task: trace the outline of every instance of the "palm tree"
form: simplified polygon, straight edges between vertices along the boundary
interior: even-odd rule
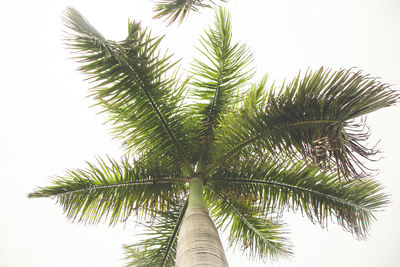
[[[387,204],[388,198],[378,183],[369,177],[369,169],[363,165],[364,159],[371,159],[378,151],[363,146],[369,135],[363,117],[367,114],[396,103],[400,96],[380,81],[353,69],[336,71],[321,69],[300,74],[290,83],[280,86],[268,85],[266,76],[257,83],[249,83],[254,73],[250,66],[252,55],[246,46],[232,41],[230,17],[222,8],[217,11],[215,24],[201,37],[200,55],[194,62],[187,78],[180,76],[170,55],[161,53],[158,48],[162,38],[154,38],[135,21],[129,22],[127,39],[118,42],[107,40],[75,9],[69,7],[64,20],[71,33],[67,40],[80,65],[80,69],[95,84],[90,93],[109,118],[114,135],[122,140],[127,154],[120,160],[98,158],[96,163],[88,163],[86,168],[70,170],[63,176],[56,177],[50,186],[37,188],[29,197],[53,197],[63,208],[68,218],[79,222],[98,223],[104,219],[113,225],[134,216],[140,222],[148,222],[148,234],[136,244],[125,246],[129,266],[194,266],[198,263],[207,263],[211,266],[228,266],[217,230],[227,230],[230,243],[243,249],[250,258],[268,259],[291,254],[292,250],[284,235],[286,231],[280,219],[282,212],[288,210],[299,211],[311,220],[325,226],[330,219],[336,218],[339,225],[359,238],[366,237],[375,212]]]

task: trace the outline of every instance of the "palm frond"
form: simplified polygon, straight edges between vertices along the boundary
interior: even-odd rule
[[[230,199],[240,199],[261,212],[265,211],[281,213],[286,210],[300,211],[304,214],[313,222],[317,222],[323,226],[327,226],[328,220],[336,218],[337,222],[346,230],[361,238],[365,237],[374,218],[374,213],[387,205],[389,196],[382,192],[382,187],[376,182],[371,179],[339,181],[335,173],[327,171],[322,172],[319,168],[301,162],[293,163],[291,159],[282,160],[249,160],[237,161],[233,164],[220,168],[208,181],[218,192]]]
[[[272,221],[260,212],[238,198],[229,198],[223,193],[217,191],[213,186],[209,184],[206,196],[210,207],[211,215],[219,228],[230,228],[229,239],[230,244],[236,247],[239,243],[241,249],[251,258],[258,258],[263,260],[276,258],[279,256],[286,256],[291,255],[291,250],[287,244],[286,239],[282,236],[284,232],[281,225]]]
[[[34,192],[28,195],[31,198],[39,198],[46,197],[55,198],[63,208],[68,218],[80,222],[93,223],[97,223],[104,219],[109,219],[110,225],[125,221],[130,215],[134,214],[144,218],[154,216],[156,211],[164,211],[168,209],[170,203],[172,203],[181,196],[185,181],[179,168],[175,168],[161,165],[137,162],[131,164],[126,157],[120,165],[114,160],[109,159],[108,163],[99,158],[96,165],[89,163],[86,169],[69,170],[65,176],[61,177],[56,177],[53,181],[53,185],[36,189]]]
[[[175,259],[178,233],[187,207],[188,201],[178,200],[170,206],[170,210],[159,213],[154,222],[150,225],[148,225],[148,230],[145,234],[148,238],[141,241],[133,245],[124,246],[126,255],[125,259],[128,261],[126,266],[135,266],[139,267],[156,266],[175,266]]]
[[[257,106],[244,107],[221,119],[221,126],[216,132],[216,144],[213,149],[219,157],[209,171],[216,167],[228,158],[241,151],[245,153],[253,148],[261,147],[273,153],[280,153],[299,154],[316,164],[325,167],[336,166],[338,172],[347,178],[358,178],[362,175],[366,175],[368,169],[362,164],[362,159],[370,159],[378,152],[373,149],[368,149],[364,144],[368,137],[368,132],[363,120],[355,121],[359,117],[382,108],[395,104],[399,100],[399,95],[381,82],[366,75],[350,70],[343,70],[335,72],[322,69],[315,72],[308,72],[303,78],[299,76],[287,86],[283,86],[279,91],[272,89],[264,98],[265,102]]]
[[[189,173],[193,172],[185,151],[190,146],[186,139],[186,133],[182,132],[185,116],[184,112],[180,107],[182,96],[179,83],[174,77],[165,78],[175,64],[170,62],[170,56],[162,56],[157,49],[162,38],[153,38],[134,21],[129,23],[128,36],[125,40],[118,42],[107,40],[75,9],[69,8],[66,13],[65,22],[66,26],[72,31],[68,40],[69,47],[77,54],[77,58],[81,64],[79,69],[88,76],[90,81],[96,83],[92,91],[92,95],[102,107],[104,111],[109,113],[116,137],[122,138],[127,149],[139,151],[154,151],[176,162],[177,160],[183,162]]]
[[[158,1],[154,10],[157,14],[153,18],[165,18],[165,20],[169,20],[169,24],[171,24],[177,20],[181,23],[187,16],[191,12],[198,12],[200,8],[211,8],[215,3],[211,0],[162,0]],[[221,2],[225,2],[227,0],[218,0]]]
[[[224,9],[220,8],[216,12],[216,20],[213,28],[209,28],[201,39],[202,46],[199,50],[204,58],[194,60],[192,73],[194,81],[192,84],[193,88],[192,93],[196,101],[195,108],[201,119],[203,130],[203,135],[205,139],[210,139],[217,124],[220,116],[230,109],[237,99],[237,94],[240,88],[252,77],[253,73],[248,67],[252,60],[252,56],[247,47],[238,43],[232,44],[231,20],[229,15]]]

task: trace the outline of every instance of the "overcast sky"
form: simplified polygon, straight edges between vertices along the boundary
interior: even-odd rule
[[[133,223],[108,229],[106,224],[91,226],[73,224],[65,218],[61,208],[49,199],[27,199],[25,195],[37,186],[47,185],[52,176],[64,174],[64,169],[84,166],[84,161],[93,161],[96,155],[120,156],[121,152],[119,143],[112,139],[107,125],[103,125],[104,117],[96,115],[98,110],[89,107],[93,102],[87,96],[88,85],[81,74],[75,71],[77,65],[72,61],[62,42],[63,30],[61,15],[67,6],[76,7],[106,38],[120,40],[126,36],[128,18],[140,21],[157,35],[167,34],[162,46],[182,59],[185,68],[192,58],[200,35],[208,24],[213,22],[213,10],[203,10],[201,14],[192,14],[183,25],[166,27],[165,22],[152,20],[153,1],[147,0],[86,0],[82,1],[46,0],[0,0],[0,93],[0,165],[1,169],[0,218],[0,266],[36,266],[40,267],[83,266],[123,266],[121,244],[132,244],[136,238]],[[400,90],[400,0],[336,0],[332,1],[312,0],[231,0],[227,6],[232,15],[234,39],[247,43],[254,53],[254,62],[259,78],[267,72],[272,81],[291,80],[299,70],[314,69],[324,66],[335,69],[355,67],[393,85],[393,89]],[[288,214],[285,219],[291,232],[287,236],[294,246],[295,257],[265,264],[251,262],[238,251],[228,250],[227,255],[230,266],[319,267],[352,267],[399,266],[400,213],[399,150],[399,126],[400,108],[397,106],[380,111],[367,117],[372,132],[371,143],[380,140],[383,159],[370,166],[381,169],[377,178],[392,196],[390,206],[378,214],[367,241],[358,241],[331,222],[328,230],[313,224],[299,214]]]

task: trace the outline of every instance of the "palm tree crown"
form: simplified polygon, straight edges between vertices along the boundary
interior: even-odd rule
[[[189,203],[188,183],[200,180],[203,186],[204,203],[217,227],[228,232],[231,244],[238,245],[252,258],[266,259],[292,254],[279,218],[283,210],[300,211],[312,221],[324,225],[333,217],[346,230],[361,238],[366,236],[375,212],[387,204],[388,198],[379,184],[370,178],[362,160],[372,158],[377,151],[364,147],[368,134],[362,116],[393,104],[398,100],[398,95],[385,84],[358,71],[321,69],[300,74],[290,83],[267,88],[267,77],[254,84],[249,83],[254,73],[250,65],[253,56],[245,45],[233,42],[229,15],[222,9],[217,10],[215,24],[202,35],[200,48],[201,56],[193,61],[191,74],[185,80],[176,70],[170,56],[157,50],[162,38],[154,38],[135,21],[129,22],[127,39],[118,42],[107,40],[75,9],[69,8],[66,13],[65,22],[71,33],[68,39],[69,46],[75,53],[81,69],[95,85],[90,94],[108,115],[115,136],[121,139],[127,153],[121,160],[101,159],[85,168],[70,170],[66,175],[54,178],[53,185],[36,189],[29,197],[54,197],[70,219],[95,224],[106,218],[112,224],[123,222],[130,216],[136,216],[137,220],[152,220],[147,237],[133,245],[126,246],[128,263],[137,266],[174,266],[178,235],[186,210],[193,205],[196,196],[192,195]]]

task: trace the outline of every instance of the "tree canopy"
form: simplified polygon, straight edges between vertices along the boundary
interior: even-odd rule
[[[63,176],[55,177],[52,185],[36,189],[29,197],[50,197],[56,199],[71,220],[95,224],[105,219],[112,225],[135,215],[138,221],[151,221],[148,235],[137,244],[125,246],[129,263],[138,266],[173,266],[175,258],[176,242],[188,199],[188,180],[200,177],[205,185],[204,197],[211,216],[219,229],[228,231],[230,242],[244,250],[250,258],[266,259],[293,253],[285,235],[286,230],[281,220],[282,212],[288,210],[299,211],[311,220],[324,226],[333,218],[346,230],[361,238],[366,236],[375,211],[382,209],[388,202],[388,196],[383,192],[380,184],[370,177],[363,161],[376,155],[377,151],[364,145],[368,135],[364,116],[379,109],[393,105],[398,101],[398,94],[380,80],[353,69],[335,71],[324,68],[299,74],[293,81],[279,86],[269,85],[266,76],[260,82],[253,82],[252,54],[247,46],[233,41],[229,13],[222,9],[216,10],[216,21],[202,36],[199,49],[201,56],[193,61],[191,72],[185,76],[179,72],[178,63],[158,48],[162,38],[154,37],[136,21],[129,22],[127,38],[119,42],[106,39],[76,9],[68,8],[64,22],[69,29],[68,46],[74,53],[82,71],[94,85],[90,94],[108,117],[114,135],[121,140],[126,150],[126,156],[120,160],[98,158],[97,163],[87,163],[86,168],[70,170]]]

